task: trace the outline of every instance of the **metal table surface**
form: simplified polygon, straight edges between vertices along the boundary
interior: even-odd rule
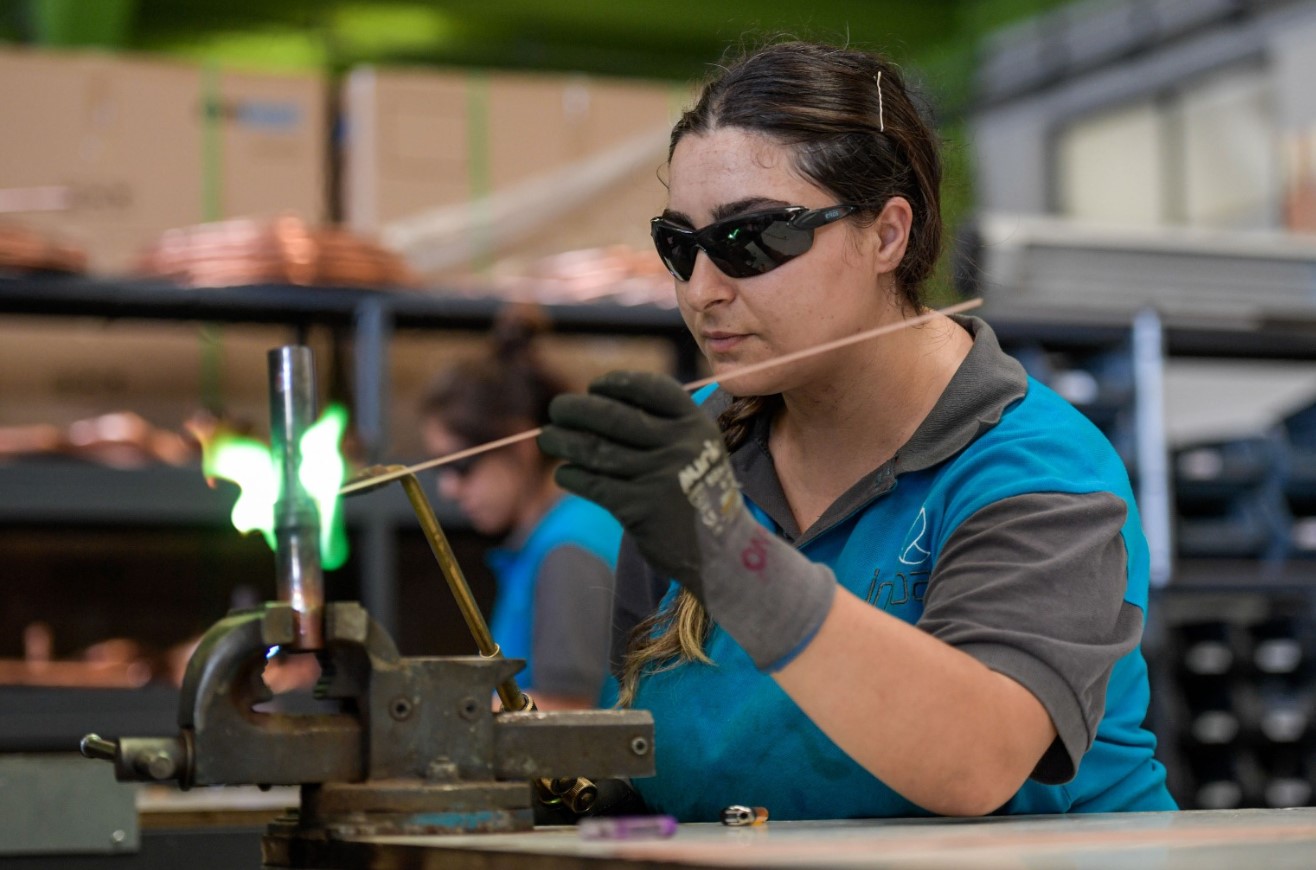
[[[774,868],[882,868],[888,870],[943,868],[1026,868],[1030,870],[1177,870],[1221,870],[1239,868],[1316,868],[1316,808],[1272,810],[1202,811],[967,819],[861,820],[766,823],[758,827],[727,827],[717,824],[682,824],[675,835],[667,839],[585,840],[572,828],[541,828],[529,833],[422,837],[373,838],[334,844],[310,866],[328,870],[351,867],[397,870],[503,870],[577,870],[606,867],[687,870],[691,868],[767,867]]]

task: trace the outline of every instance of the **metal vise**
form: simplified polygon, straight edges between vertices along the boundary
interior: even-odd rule
[[[119,781],[177,781],[182,788],[215,784],[302,785],[299,812],[272,824],[265,840],[265,865],[290,866],[318,842],[366,835],[525,830],[533,826],[535,793],[552,797],[588,781],[571,778],[653,775],[653,721],[647,711],[536,712],[512,680],[525,662],[500,658],[415,477],[403,482],[483,654],[476,657],[402,658],[389,634],[356,602],[324,602],[318,545],[319,518],[298,477],[300,436],[313,418],[314,382],[309,349],[289,346],[270,351],[272,443],[282,467],[282,486],[275,510],[276,567],[280,601],[230,613],[207,631],[188,663],[180,698],[178,737],[107,740],[91,733],[81,741],[84,755],[112,760]],[[297,714],[255,709],[274,697],[261,675],[275,647],[317,655],[322,675],[314,695],[337,706],[332,712]],[[507,712],[493,713],[495,691],[503,700]]]
[[[278,602],[230,614],[207,631],[188,666],[180,700],[180,735],[172,738],[83,739],[83,753],[113,760],[118,780],[177,781],[182,786],[226,784],[303,785],[300,816],[295,827],[305,836],[345,837],[368,834],[522,830],[533,826],[531,779],[644,776],[653,774],[652,718],[644,711],[492,712],[491,699],[498,684],[523,667],[520,661],[479,657],[401,658],[388,634],[355,602],[331,602],[325,606],[324,650],[319,653],[324,674],[315,696],[341,701],[345,712],[301,715],[253,710],[273,696],[260,677],[271,647],[293,643],[295,633],[292,607]]]

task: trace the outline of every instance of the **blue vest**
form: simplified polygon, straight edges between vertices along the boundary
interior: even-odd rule
[[[566,545],[576,546],[593,554],[615,571],[622,530],[616,520],[603,508],[574,494],[565,494],[555,503],[518,547],[503,547],[491,550],[485,560],[495,574],[497,591],[490,621],[490,631],[505,658],[526,659],[526,669],[516,676],[519,688],[526,690],[534,688],[534,670],[532,637],[536,580],[543,560],[553,549]]]
[[[839,749],[719,626],[714,628],[706,648],[715,664],[687,663],[646,675],[639,684],[634,707],[653,711],[657,777],[635,780],[635,786],[654,809],[688,821],[713,821],[728,804],[764,805],[776,819],[899,817],[930,815],[875,778]],[[872,605],[911,624],[920,618],[929,577],[947,540],[963,520],[985,505],[1027,492],[1113,492],[1129,505],[1122,533],[1128,556],[1126,600],[1146,612],[1148,589],[1148,551],[1126,471],[1104,435],[1055,393],[1030,378],[1027,395],[1006,410],[1000,422],[948,461],[896,477],[894,488],[802,547],[803,554],[832,568],[840,585]],[[1001,810],[1004,814],[1176,809],[1164,783],[1164,769],[1153,757],[1155,737],[1141,726],[1149,704],[1147,668],[1137,648],[1117,662],[1107,688],[1105,710],[1093,744],[1070,783],[1049,786],[1029,780]],[[778,531],[765,513],[747,499],[748,507],[763,524]],[[872,667],[899,670],[900,661],[878,661]],[[674,583],[663,605],[676,594]]]

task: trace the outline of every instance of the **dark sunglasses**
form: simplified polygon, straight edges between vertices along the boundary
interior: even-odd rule
[[[462,479],[468,476],[475,466],[489,454],[482,453],[465,457],[461,459],[445,463],[436,470],[441,474],[447,473]]]
[[[748,278],[766,273],[807,252],[812,245],[815,230],[853,213],[859,206],[838,204],[810,210],[802,206],[790,206],[755,212],[724,219],[697,230],[675,224],[661,217],[652,218],[651,234],[658,252],[669,272],[680,281],[690,281],[697,254],[701,249],[723,273],[732,278]]]

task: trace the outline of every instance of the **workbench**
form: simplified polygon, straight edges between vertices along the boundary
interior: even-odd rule
[[[1245,867],[1267,870],[1316,867],[1316,807],[1278,810],[1199,811],[957,819],[851,820],[767,823],[756,827],[728,827],[718,824],[685,824],[670,839],[584,840],[574,828],[540,828],[528,833],[421,837],[376,838],[336,844],[326,850],[318,869],[387,868],[391,870],[574,870],[605,867],[686,870],[693,868],[762,867],[787,868],[877,868],[892,870],[940,868],[1027,868],[1031,870],[1152,870],[1234,870]]]

